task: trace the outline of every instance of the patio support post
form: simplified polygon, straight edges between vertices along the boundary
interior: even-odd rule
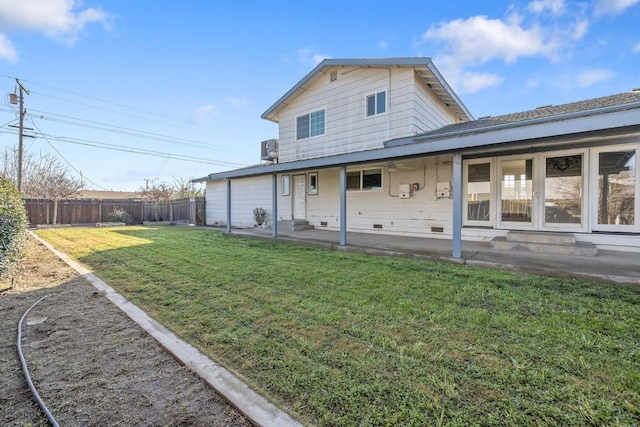
[[[272,237],[277,239],[278,235],[277,220],[278,216],[277,211],[277,186],[278,176],[274,173],[272,176]]]
[[[462,156],[460,152],[456,152],[453,156],[453,183],[452,187],[453,193],[453,227],[452,244],[453,250],[452,256],[457,259],[461,258],[461,240],[462,218],[462,207],[463,203],[462,184],[463,175],[462,170]]]
[[[232,229],[231,224],[231,179],[228,178],[226,181],[227,193],[226,207],[227,209],[227,220],[226,231],[230,234]]]
[[[346,205],[347,201],[346,194],[346,184],[347,178],[346,169],[346,165],[341,165],[340,168],[340,233],[340,246],[346,246],[346,236],[347,218],[346,220],[347,212]]]

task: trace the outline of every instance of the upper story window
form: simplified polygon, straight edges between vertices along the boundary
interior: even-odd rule
[[[304,139],[321,135],[324,135],[325,131],[325,110],[319,110],[314,112],[296,117],[296,140]]]
[[[369,117],[384,113],[386,112],[386,91],[382,91],[374,94],[368,95],[366,99],[366,116]]]

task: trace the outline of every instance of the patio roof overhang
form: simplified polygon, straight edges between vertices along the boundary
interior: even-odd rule
[[[467,156],[527,149],[534,150],[543,147],[557,146],[563,144],[581,142],[587,144],[590,140],[615,139],[640,133],[640,102],[627,104],[511,123],[493,125],[470,130],[454,131],[445,134],[417,136],[387,141],[384,148],[274,164],[268,164],[216,173],[192,181],[202,182],[290,172],[294,171],[326,168],[423,156],[429,156],[460,152]]]

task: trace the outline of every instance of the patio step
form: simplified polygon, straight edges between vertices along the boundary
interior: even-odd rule
[[[492,240],[491,245],[492,248],[502,250],[517,250],[548,254],[588,256],[597,256],[598,250],[596,246],[590,243],[584,242],[576,242],[575,235],[568,233],[523,232],[521,231],[510,231],[506,237],[497,237]]]
[[[562,244],[571,245],[576,243],[575,235],[571,233],[558,233],[542,232],[520,231],[509,231],[506,238],[507,241],[532,243],[555,244]]]
[[[288,220],[278,221],[278,230],[285,232],[293,232],[310,229],[314,229],[314,226],[309,224],[310,223],[306,220],[293,219],[295,220]]]

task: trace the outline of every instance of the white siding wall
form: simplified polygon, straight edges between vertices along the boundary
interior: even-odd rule
[[[452,238],[452,199],[435,200],[436,181],[450,181],[452,172],[451,157],[433,157],[424,159],[410,160],[399,162],[403,168],[391,173],[386,170],[386,164],[368,165],[358,167],[363,169],[383,167],[383,191],[347,191],[347,227],[349,231],[432,237]],[[318,181],[319,193],[315,196],[309,196],[307,200],[307,220],[317,228],[324,229],[339,230],[339,169],[319,170]],[[413,197],[404,200],[398,197],[398,186],[400,184],[418,183],[420,190],[413,193]],[[382,225],[382,230],[374,228],[374,224]],[[436,231],[431,228],[441,227],[443,232]],[[474,239],[482,239],[486,236],[475,236]]]
[[[437,129],[456,122],[456,117],[438,96],[420,78],[416,77],[416,83],[419,90],[414,91],[415,97],[414,103],[415,109],[415,132],[419,133]]]
[[[255,222],[253,214],[253,209],[259,207],[265,208],[271,215],[271,209],[272,181],[271,176],[262,176],[239,179],[233,179],[231,182],[231,223],[233,227],[244,228],[249,228],[254,226]],[[207,181],[206,198],[207,204],[206,209],[207,225],[226,225],[227,217],[227,208],[226,203],[227,197],[225,181]]]
[[[280,115],[279,132],[279,158],[281,162],[320,157],[382,147],[385,140],[412,135],[416,132],[435,128],[454,122],[453,116],[444,105],[426,85],[417,83],[418,79],[413,69],[408,68],[390,69],[377,69],[347,67],[338,69],[338,79],[330,83],[328,74],[316,80],[305,92],[294,99]],[[316,111],[325,108],[325,135],[296,141],[296,117]],[[387,90],[387,113],[367,118],[365,114],[366,96]],[[427,91],[419,94],[415,91]]]

